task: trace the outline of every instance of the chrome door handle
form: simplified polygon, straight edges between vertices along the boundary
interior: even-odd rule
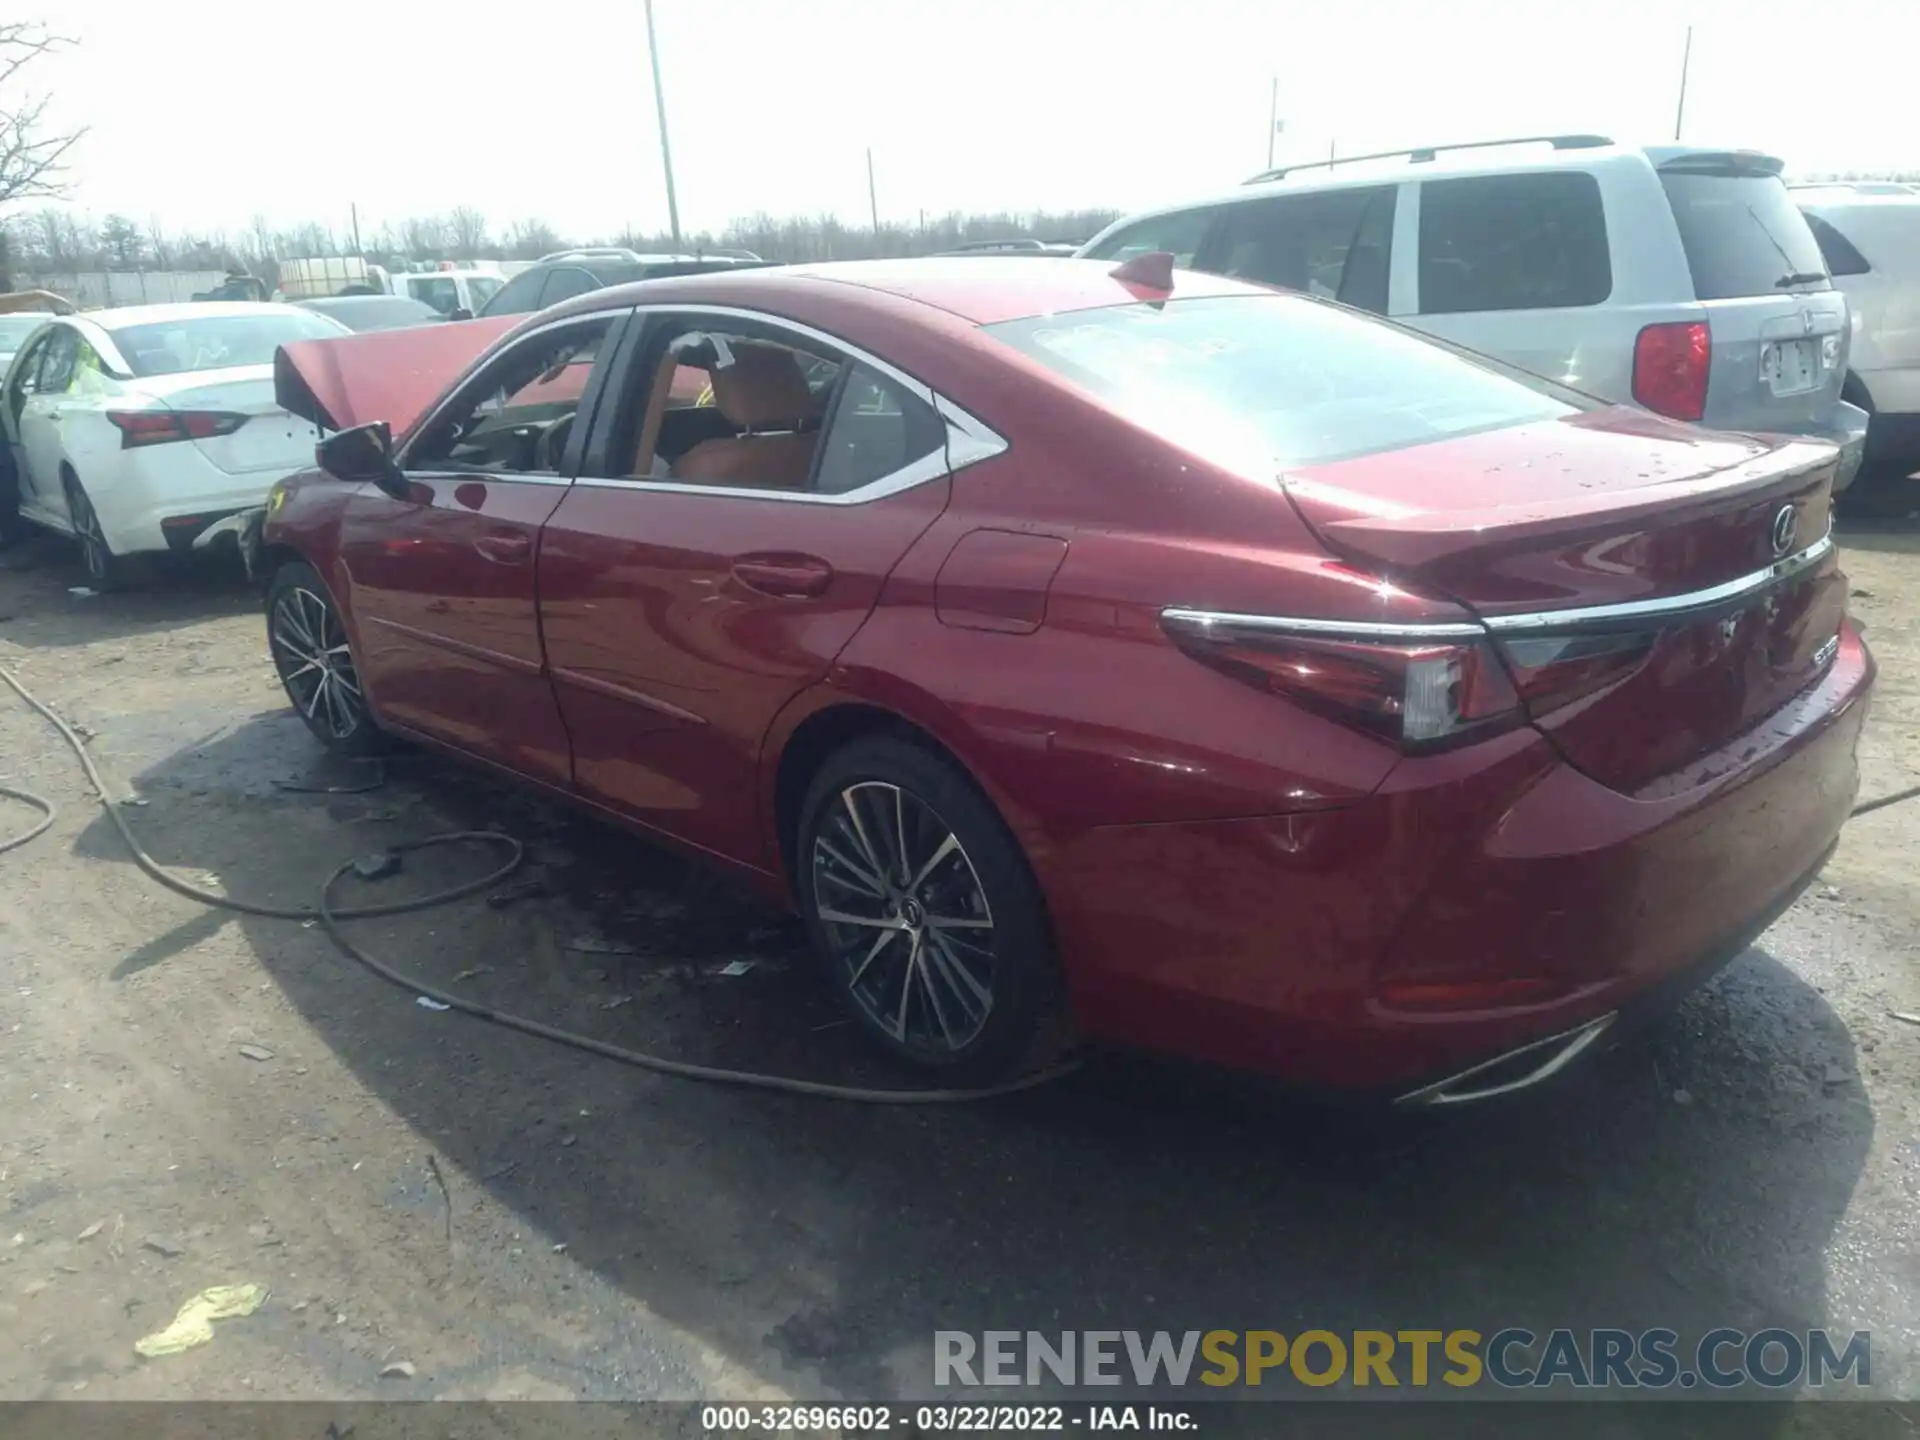
[[[826,592],[833,577],[832,567],[824,560],[810,555],[782,553],[742,556],[733,563],[731,574],[744,586],[764,594],[781,598],[814,598]]]

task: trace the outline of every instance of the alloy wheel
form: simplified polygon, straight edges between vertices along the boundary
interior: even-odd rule
[[[366,720],[365,704],[345,633],[336,611],[327,598],[298,585],[283,592],[274,603],[269,633],[274,661],[290,697],[310,723],[341,740],[349,738]]]
[[[867,781],[843,788],[815,830],[811,870],[815,909],[839,976],[865,1017],[898,1044],[927,1054],[958,1054],[980,1035],[993,1007],[996,952],[994,922],[983,885],[959,839],[931,808],[909,791],[890,783]]]

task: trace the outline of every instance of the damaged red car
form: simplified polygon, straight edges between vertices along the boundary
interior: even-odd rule
[[[1329,303],[1180,271],[1151,256],[1128,264],[977,259],[827,265],[678,278],[600,290],[527,318],[292,344],[280,356],[281,403],[330,429],[317,468],[279,486],[263,530],[271,650],[292,701],[324,744],[355,755],[398,735],[492,766],[729,869],[805,917],[830,982],[876,1042],[928,1069],[982,1080],[1019,1071],[1077,1035],[1428,1106],[1527,1087],[1743,949],[1817,873],[1849,810],[1874,663],[1852,624],[1829,525],[1833,449],[1793,438],[1715,434],[1581,396]]]

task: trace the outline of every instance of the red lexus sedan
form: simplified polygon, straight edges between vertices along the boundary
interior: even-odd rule
[[[729,868],[805,916],[831,982],[876,1041],[924,1067],[986,1079],[1030,1065],[1075,1034],[1428,1105],[1522,1088],[1562,1068],[1606,1030],[1739,952],[1818,871],[1849,810],[1874,663],[1851,624],[1829,525],[1833,449],[1800,440],[1710,433],[1583,397],[1331,304],[1168,268],[1167,257],[1106,263],[974,258],[708,274],[604,289],[527,318],[308,342],[281,352],[281,402],[340,432],[274,494],[264,532],[271,648],[292,700],[324,744],[356,754],[395,734],[483,762]]]

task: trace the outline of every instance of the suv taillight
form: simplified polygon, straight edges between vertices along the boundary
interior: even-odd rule
[[[1711,353],[1710,330],[1705,322],[1679,322],[1644,326],[1635,340],[1632,385],[1633,398],[1644,407],[1671,418],[1695,422],[1703,417],[1707,392]]]

